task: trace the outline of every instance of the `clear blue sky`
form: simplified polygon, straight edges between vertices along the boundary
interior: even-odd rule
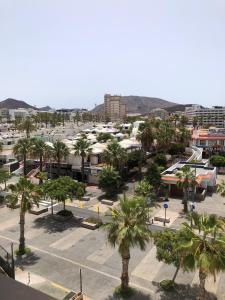
[[[0,100],[10,97],[25,100],[34,105],[40,106],[49,105],[55,107],[91,107],[102,102],[104,93],[131,95],[153,96],[181,103],[199,103],[205,105],[225,105],[225,0],[0,0]]]

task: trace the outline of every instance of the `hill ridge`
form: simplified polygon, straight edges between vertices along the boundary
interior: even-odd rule
[[[122,96],[122,103],[126,104],[126,108],[128,113],[140,113],[142,114],[150,112],[152,109],[157,108],[165,108],[175,106],[179,104],[174,102],[168,101],[160,98],[154,97],[138,96],[134,96],[132,95],[130,96]],[[104,104],[100,104],[93,109],[92,112],[100,112],[104,110]]]

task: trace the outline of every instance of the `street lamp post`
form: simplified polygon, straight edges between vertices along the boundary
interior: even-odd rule
[[[163,206],[165,210],[164,226],[166,226],[166,211],[168,208],[168,204],[166,203],[165,202]]]

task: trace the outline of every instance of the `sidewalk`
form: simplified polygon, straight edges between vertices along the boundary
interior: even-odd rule
[[[61,300],[71,291],[66,288],[56,283],[52,282],[48,280],[43,277],[31,272],[25,271],[20,270],[22,269],[17,269],[15,279],[20,282],[33,288],[41,291],[44,293],[49,295],[58,300]]]

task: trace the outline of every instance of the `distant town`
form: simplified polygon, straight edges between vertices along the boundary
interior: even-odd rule
[[[219,106],[208,108],[198,105],[181,105],[155,98],[147,98],[140,100],[138,109],[134,108],[137,99],[115,95],[105,94],[102,105],[90,111],[83,109],[53,109],[49,107],[38,109],[22,101],[8,99],[0,103],[0,205],[0,280],[3,299],[12,299],[14,293],[22,293],[24,299],[64,300],[97,299],[181,299],[181,294],[184,299],[224,299],[225,259],[225,199],[225,107]],[[146,101],[151,101],[151,109],[147,111]]]

